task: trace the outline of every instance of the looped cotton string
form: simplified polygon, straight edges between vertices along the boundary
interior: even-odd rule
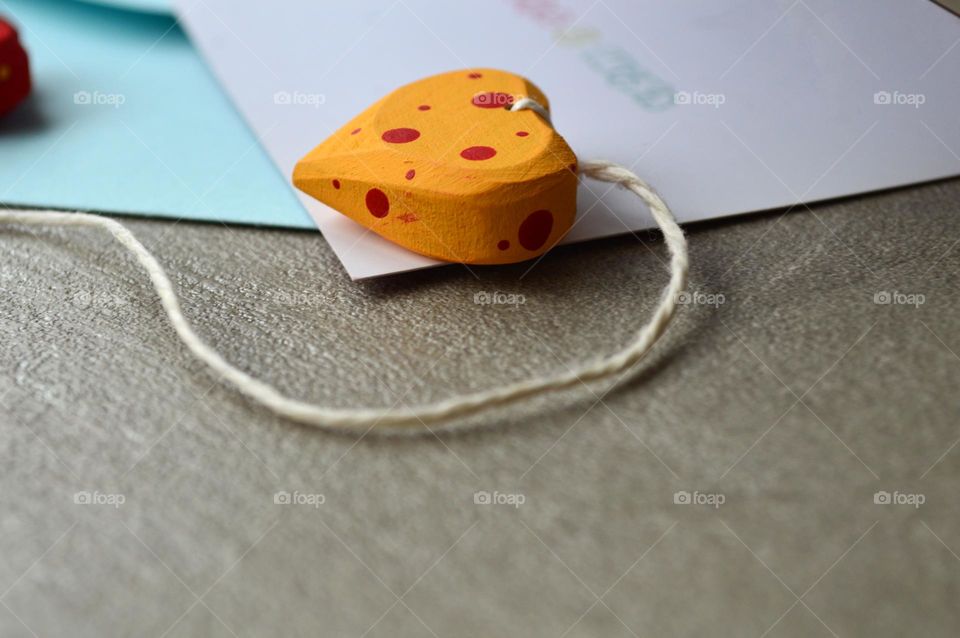
[[[532,110],[545,120],[552,126],[552,121],[548,110],[533,98],[527,97],[522,97],[522,98],[513,103],[509,109],[512,112],[523,110]]]
[[[688,268],[686,240],[669,209],[655,191],[629,170],[607,161],[583,161],[578,164],[580,175],[616,184],[633,192],[646,203],[663,234],[670,256],[670,278],[649,321],[640,328],[633,340],[620,350],[601,359],[552,376],[536,378],[425,405],[405,408],[332,408],[287,397],[275,388],[235,367],[198,336],[183,314],[171,281],[157,260],[127,228],[113,219],[85,213],[68,213],[53,211],[0,211],[0,223],[45,226],[95,226],[106,230],[134,255],[149,277],[171,324],[184,345],[198,358],[242,393],[280,416],[308,425],[336,429],[365,429],[423,425],[455,419],[530,397],[613,376],[626,371],[646,354],[665,331],[676,310],[678,296],[685,287]]]
[[[624,348],[600,359],[552,376],[541,377],[419,406],[400,408],[333,408],[288,397],[272,386],[235,367],[198,336],[183,314],[171,281],[157,260],[127,228],[115,220],[91,214],[50,211],[0,211],[0,223],[45,226],[93,226],[108,230],[115,239],[132,253],[149,277],[171,324],[184,345],[199,359],[234,386],[238,391],[280,416],[305,424],[330,429],[369,429],[425,426],[429,423],[446,422],[527,398],[618,375],[614,383],[622,381],[628,370],[646,354],[665,331],[676,310],[679,295],[685,287],[688,270],[688,261],[686,241],[669,208],[653,189],[631,171],[608,161],[581,161],[579,165],[579,175],[625,187],[646,203],[663,234],[670,256],[670,278],[650,319]]]

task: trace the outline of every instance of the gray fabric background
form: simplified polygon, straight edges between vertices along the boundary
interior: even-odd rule
[[[471,420],[468,432],[403,438],[330,434],[282,422],[221,385],[180,348],[143,274],[120,248],[95,230],[2,228],[0,240],[0,404],[0,636],[955,636],[960,630],[960,539],[959,358],[960,180],[691,227],[692,289],[721,304],[690,303],[630,383],[607,394],[605,385],[585,387]],[[621,345],[652,308],[666,277],[663,246],[653,232],[559,249],[538,264],[472,269],[455,266],[364,283],[349,282],[321,235],[308,233],[130,219],[129,225],[170,271],[196,329],[231,361],[297,397],[343,406],[422,402],[555,370]],[[477,292],[523,294],[522,306],[476,305]],[[877,491],[924,496],[922,506],[874,504]],[[722,496],[721,507],[674,503],[677,491]],[[323,494],[323,505],[274,504],[275,493]],[[479,490],[523,497],[520,506],[473,503]],[[81,491],[124,498],[121,506],[74,503]],[[899,302],[924,296],[922,305],[874,303],[883,291]]]

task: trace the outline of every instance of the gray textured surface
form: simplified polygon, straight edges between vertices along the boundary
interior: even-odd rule
[[[604,387],[585,388],[477,420],[483,428],[461,434],[398,439],[331,435],[279,421],[215,382],[179,348],[144,277],[109,239],[92,231],[3,229],[0,239],[0,372],[2,376],[0,518],[0,634],[6,636],[386,636],[870,636],[952,636],[960,632],[960,525],[958,424],[960,219],[960,180],[820,206],[698,226],[690,232],[694,290],[725,295],[722,306],[688,305],[634,382],[597,400]],[[199,331],[232,361],[296,396],[343,406],[426,401],[560,367],[621,344],[650,309],[666,276],[657,235],[621,238],[557,250],[521,279],[527,265],[467,271],[456,266],[357,285],[348,281],[324,241],[315,234],[132,220],[128,223],[168,268]],[[873,504],[877,490],[925,495],[922,507]],[[477,490],[523,494],[522,506],[474,505]],[[679,490],[723,494],[721,508],[673,503]],[[473,295],[485,291],[523,294],[522,306],[476,305]],[[273,504],[278,490],[325,495],[321,506]],[[74,504],[82,490],[124,495],[121,507]],[[925,295],[921,306],[873,303],[881,291]]]

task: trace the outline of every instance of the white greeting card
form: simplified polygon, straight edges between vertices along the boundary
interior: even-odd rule
[[[960,19],[929,0],[713,0],[709,3],[644,0],[489,0],[485,2],[443,2],[427,0],[371,0],[343,3],[290,0],[268,3],[227,0],[177,0],[180,19],[282,172],[289,176],[300,157],[366,107],[395,88],[431,74],[460,68],[496,67],[527,76],[550,96],[554,125],[581,158],[604,158],[629,166],[657,188],[684,222],[781,207],[960,174]],[[305,195],[301,199],[352,277],[365,278],[438,264],[392,244]],[[587,183],[580,190],[578,220],[566,241],[580,241],[650,227],[650,216],[626,193],[610,192],[607,184]]]

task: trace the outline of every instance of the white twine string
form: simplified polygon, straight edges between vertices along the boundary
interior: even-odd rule
[[[42,226],[94,226],[105,230],[132,253],[149,277],[171,324],[184,345],[199,359],[243,394],[280,416],[301,423],[322,428],[363,430],[417,426],[450,421],[524,399],[624,373],[642,358],[665,331],[676,310],[679,295],[685,287],[688,270],[688,257],[685,237],[666,204],[654,190],[631,171],[608,161],[581,161],[578,168],[579,175],[627,188],[645,202],[662,232],[670,255],[670,278],[649,321],[639,329],[632,341],[615,353],[559,374],[512,383],[501,387],[446,399],[431,404],[400,408],[333,408],[288,397],[272,386],[251,376],[228,362],[196,333],[185,317],[171,281],[157,260],[127,228],[113,219],[86,213],[68,213],[49,210],[35,211],[0,211],[0,223]],[[623,374],[615,380],[620,383],[627,375]]]
[[[548,110],[533,98],[527,97],[523,97],[514,102],[508,110],[512,112],[523,110],[532,110],[545,120],[552,125],[551,117]]]

